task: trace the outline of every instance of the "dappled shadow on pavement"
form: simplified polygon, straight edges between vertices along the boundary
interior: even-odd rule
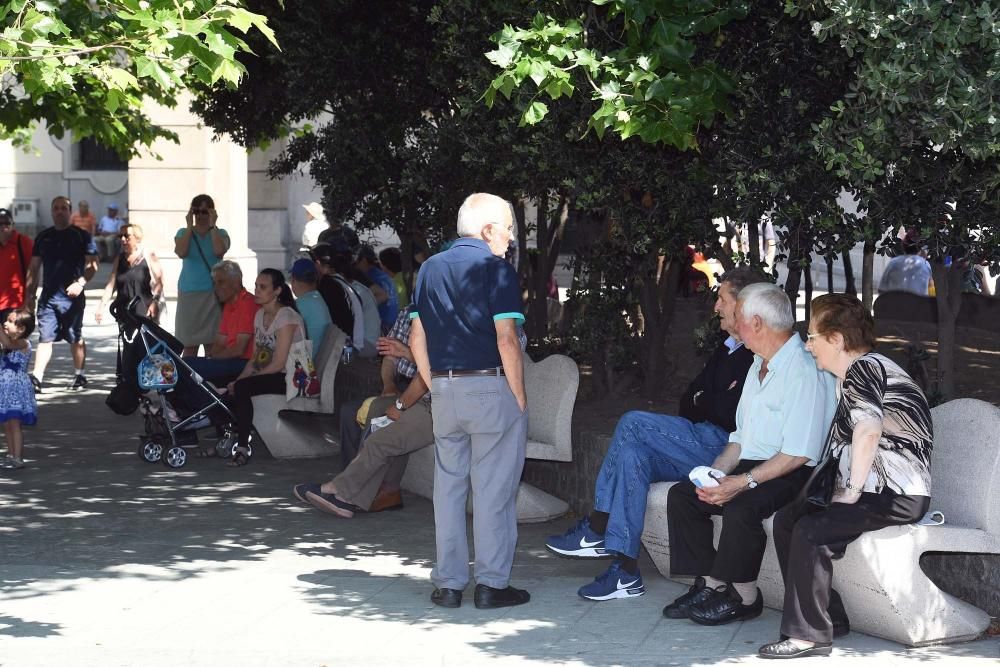
[[[778,615],[772,611],[739,626],[714,629],[663,619],[659,609],[683,588],[660,578],[644,560],[648,594],[636,600],[595,604],[576,597],[575,589],[601,571],[605,564],[557,559],[540,547],[546,535],[563,531],[570,520],[523,527],[512,583],[532,591],[531,604],[504,610],[476,610],[469,586],[462,609],[446,610],[431,605],[429,573],[434,559],[433,518],[429,502],[407,495],[405,511],[338,520],[297,502],[290,492],[293,483],[320,480],[335,471],[336,458],[292,462],[255,458],[248,467],[230,469],[219,459],[194,459],[179,471],[141,461],[135,453],[140,419],[114,416],[102,403],[113,376],[113,340],[92,342],[91,389],[80,393],[52,391],[42,396],[39,427],[26,432],[28,468],[0,475],[2,561],[0,599],[18,608],[0,615],[0,638],[58,638],[104,618],[78,620],[75,629],[55,614],[43,620],[49,600],[101,595],[106,599],[83,600],[82,612],[97,616],[109,609],[127,621],[129,609],[151,598],[170,606],[170,613],[212,614],[215,599],[233,599],[292,649],[325,644],[338,632],[354,633],[337,639],[351,657],[422,657],[421,661],[454,662],[509,657],[600,666],[618,664],[715,664],[745,661],[777,633]],[[906,652],[906,657],[945,664],[955,656],[997,657],[999,642],[993,640],[954,647]],[[873,658],[903,655],[901,647],[856,634],[837,644],[837,655]],[[260,578],[277,573],[267,585],[283,587],[289,595],[276,603],[258,598]],[[251,622],[237,649],[253,649],[257,640]],[[229,633],[204,639],[216,648],[231,646]],[[367,626],[384,639],[366,645],[359,639]],[[53,374],[66,371],[65,348],[53,362]],[[392,623],[391,636],[378,624]],[[21,609],[38,610],[34,618]]]

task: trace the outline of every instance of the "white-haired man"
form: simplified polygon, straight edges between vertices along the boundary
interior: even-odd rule
[[[211,272],[215,296],[223,307],[218,330],[212,345],[207,347],[205,357],[189,356],[184,360],[203,377],[219,386],[225,386],[239,375],[252,355],[254,347],[254,320],[259,306],[255,303],[254,296],[245,289],[240,264],[230,260],[223,260],[212,267]]]
[[[792,329],[795,320],[790,302],[783,291],[773,284],[759,283],[746,286],[737,296],[737,334],[755,355],[736,412],[736,429],[729,437],[730,442],[711,466],[727,474],[713,488],[697,488],[687,479],[671,487],[668,498],[668,527],[671,545],[670,566],[672,575],[697,577],[689,591],[663,609],[667,618],[686,618],[708,626],[753,618],[762,612],[762,596],[756,584],[767,540],[762,521],[796,497],[820,456],[835,407],[834,376],[819,370],[800,338]],[[724,521],[718,547],[714,548],[712,515],[721,515]]]
[[[531,595],[508,584],[517,538],[515,499],[525,456],[528,419],[523,374],[523,358],[516,325],[524,320],[517,271],[503,259],[513,234],[511,204],[493,194],[479,193],[468,196],[458,212],[458,240],[451,248],[428,259],[422,267],[416,284],[410,345],[420,375],[433,392],[432,417],[436,449],[434,491],[437,561],[431,576],[436,588],[430,599],[439,606],[458,607],[469,578],[465,508],[471,480],[475,501],[473,528],[475,544],[475,606],[482,609],[526,604]]]

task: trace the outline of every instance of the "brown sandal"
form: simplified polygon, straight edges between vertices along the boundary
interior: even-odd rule
[[[234,452],[230,460],[227,464],[228,467],[242,467],[248,464],[251,458],[249,454],[244,450],[238,447]]]

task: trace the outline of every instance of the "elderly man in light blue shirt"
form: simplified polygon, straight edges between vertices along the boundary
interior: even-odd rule
[[[756,356],[747,376],[736,413],[736,429],[730,436],[730,442],[714,462],[718,486],[697,488],[688,480],[672,486],[668,498],[668,523],[672,576],[695,576],[694,585],[662,611],[667,618],[687,618],[704,625],[715,625],[752,618],[762,613],[763,598],[756,584],[767,541],[762,521],[796,497],[820,457],[836,405],[833,376],[820,371],[798,335],[792,329],[794,318],[791,304],[784,292],[775,285],[762,283],[747,286],[738,294],[737,331],[744,343]],[[713,546],[713,515],[723,516],[723,526],[718,549]]]

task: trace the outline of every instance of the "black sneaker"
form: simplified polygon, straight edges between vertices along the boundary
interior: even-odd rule
[[[758,616],[762,613],[763,605],[763,596],[758,587],[756,600],[750,605],[743,604],[743,599],[731,584],[724,584],[713,591],[713,595],[691,607],[689,618],[696,623],[703,625],[715,626],[737,621],[749,620]]]
[[[42,384],[40,380],[32,374],[29,377],[33,388],[35,393],[38,394],[42,393]]]
[[[693,584],[686,593],[680,596],[663,609],[663,615],[668,618],[675,619],[688,619],[693,606],[702,602],[712,596],[714,590],[707,586],[704,578],[699,576],[695,580]]]
[[[72,390],[83,389],[87,388],[88,382],[86,376],[78,373],[69,388]]]

